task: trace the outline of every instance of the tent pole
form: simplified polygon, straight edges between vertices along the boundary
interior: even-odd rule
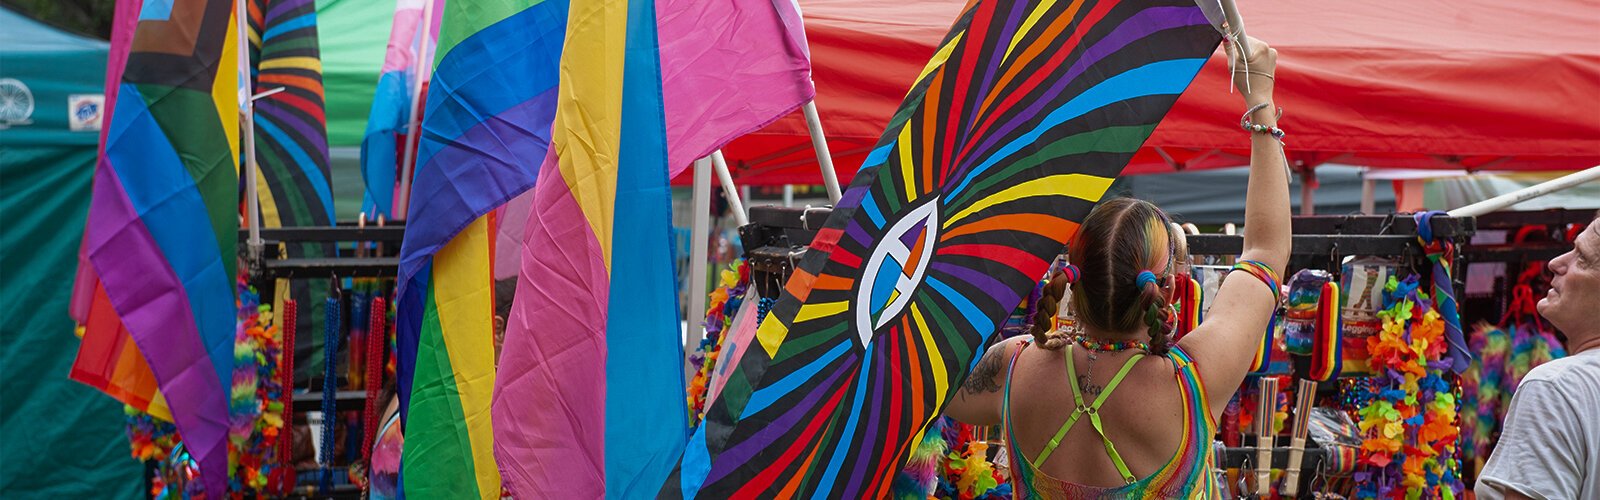
[[[416,52],[413,66],[414,70],[414,79],[411,91],[410,112],[405,140],[399,193],[392,208],[395,219],[404,220],[408,216],[411,182],[415,167],[416,155],[420,142],[417,135],[421,119],[423,82],[430,78],[432,59],[428,54],[431,50],[430,40],[433,28],[432,24],[434,0],[424,0],[421,22],[421,40]]]
[[[254,86],[248,82],[240,82],[241,89],[240,102],[244,164],[243,174],[248,178],[244,183],[248,218],[247,260],[252,267],[261,262],[264,244],[260,231],[262,221],[258,189],[258,167],[255,151],[253,99],[251,95]],[[246,78],[250,75],[249,32],[248,16],[245,1],[236,1],[235,11],[238,34],[238,78]]]
[[[713,160],[709,157],[696,160],[693,167],[693,199],[692,226],[690,240],[690,260],[688,282],[688,308],[684,316],[687,324],[684,339],[684,353],[693,352],[695,346],[704,336],[704,330],[701,324],[705,312],[707,297],[706,283],[707,279],[709,233],[710,229],[710,197],[712,166]]]
[[[1315,211],[1314,199],[1315,181],[1316,183],[1315,175],[1311,167],[1307,167],[1302,170],[1300,175],[1302,184],[1301,187],[1301,205],[1300,215],[1314,215]]]
[[[820,121],[814,99],[805,104],[803,109],[813,147],[816,153],[823,180],[831,202],[837,203],[841,196],[841,192],[837,175]]]
[[[1360,212],[1365,215],[1372,215],[1375,211],[1375,187],[1376,181],[1368,177],[1371,168],[1362,170],[1362,195],[1360,207]]]
[[[1595,166],[1565,176],[1449,211],[1448,215],[1455,217],[1478,216],[1507,208],[1515,204],[1589,182],[1600,180],[1600,166]]]
[[[794,195],[794,184],[784,184],[782,194],[783,207],[790,207],[793,205]]]
[[[749,223],[748,216],[741,198],[739,191],[731,177],[731,172],[720,149],[712,153],[711,158],[719,181],[730,206],[729,207],[738,226],[743,226]]]

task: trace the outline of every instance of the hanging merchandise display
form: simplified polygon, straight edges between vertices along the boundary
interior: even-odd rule
[[[1551,327],[1538,316],[1534,308],[1537,301],[1528,282],[1532,277],[1525,274],[1512,290],[1510,303],[1500,325],[1480,322],[1472,326],[1470,338],[1471,364],[1461,377],[1463,408],[1473,409],[1462,417],[1461,433],[1465,436],[1461,448],[1466,477],[1475,479],[1491,453],[1514,392],[1520,381],[1532,368],[1567,355],[1564,348]]]
[[[718,287],[710,294],[703,324],[705,335],[696,351],[689,358],[690,367],[694,370],[694,375],[688,387],[687,405],[689,409],[689,426],[697,425],[704,416],[705,405],[712,376],[717,370],[718,359],[737,314],[744,302],[751,278],[749,266],[740,258],[721,272]]]
[[[1341,269],[1341,289],[1344,295],[1340,299],[1343,343],[1343,371],[1348,374],[1360,375],[1372,373],[1367,362],[1369,358],[1366,348],[1366,339],[1378,333],[1383,325],[1377,313],[1383,309],[1384,287],[1388,279],[1395,275],[1398,263],[1393,260],[1374,257],[1363,257],[1346,262]]]
[[[1359,469],[1356,473],[1358,498],[1413,499],[1418,497],[1454,499],[1464,487],[1458,478],[1455,452],[1458,429],[1456,420],[1457,404],[1453,391],[1443,377],[1450,365],[1447,356],[1446,322],[1430,296],[1419,289],[1419,278],[1414,275],[1402,280],[1391,278],[1385,286],[1385,309],[1379,313],[1381,331],[1366,340],[1372,369],[1379,373],[1371,387],[1373,398],[1358,411],[1364,436]]]

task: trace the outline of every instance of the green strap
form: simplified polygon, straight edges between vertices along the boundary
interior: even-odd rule
[[[1085,405],[1077,380],[1072,349],[1070,343],[1065,352],[1065,359],[1076,406],[1069,418],[1047,444],[1037,459],[1037,465],[1042,465],[1082,414],[1088,414],[1092,425],[1100,436],[1108,454],[1125,481],[1130,483],[1136,480],[1105,433],[1098,412],[1099,408],[1130,371],[1134,364],[1146,355],[1142,353],[1136,354],[1127,360],[1091,405]]]

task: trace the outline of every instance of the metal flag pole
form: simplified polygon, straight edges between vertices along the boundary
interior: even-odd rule
[[[1251,48],[1248,38],[1245,33],[1244,23],[1234,0],[1219,0],[1222,9],[1230,30],[1235,37],[1242,55],[1248,64],[1247,58]]]
[[[1600,180],[1600,166],[1595,166],[1584,170],[1572,173],[1562,177],[1452,210],[1447,213],[1453,217],[1477,216],[1504,209],[1518,203],[1590,182]]]
[[[705,312],[707,296],[706,288],[710,223],[710,198],[711,176],[713,170],[711,157],[695,160],[693,168],[693,199],[692,226],[690,240],[690,260],[688,282],[688,308],[685,313],[686,330],[683,341],[685,354],[693,351],[694,345],[700,341],[705,334],[700,320]]]
[[[411,94],[410,110],[405,141],[399,192],[393,208],[395,219],[404,220],[408,215],[411,181],[414,172],[417,150],[420,142],[417,135],[419,129],[422,110],[422,94],[423,84],[431,75],[432,58],[430,54],[432,47],[433,14],[434,0],[424,0],[420,30],[422,31],[413,66],[415,73]]]
[[[837,203],[841,196],[841,192],[837,175],[820,121],[814,99],[804,104],[803,109],[813,147],[816,153],[825,187],[831,202]]]
[[[750,222],[738,189],[734,183],[730,170],[720,149],[713,152],[711,157],[716,173],[737,225],[742,227]]]
[[[247,178],[244,182],[246,199],[248,231],[247,248],[247,261],[252,267],[261,261],[264,243],[260,233],[261,215],[257,182],[258,178],[258,166],[255,153],[253,99],[250,94],[252,85],[248,80],[250,76],[249,29],[246,5],[244,0],[236,0],[235,6],[238,46],[238,75],[240,116],[242,129],[244,166],[243,173]]]

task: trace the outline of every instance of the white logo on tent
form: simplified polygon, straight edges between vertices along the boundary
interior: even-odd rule
[[[0,78],[0,129],[8,128],[15,125],[27,125],[32,123],[31,116],[34,110],[34,100],[30,89],[21,81],[11,78]]]

